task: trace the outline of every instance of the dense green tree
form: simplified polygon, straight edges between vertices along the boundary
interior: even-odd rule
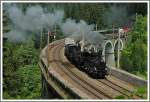
[[[137,19],[130,33],[129,34],[129,41],[127,43],[126,48],[122,51],[121,64],[121,68],[128,71],[136,74],[140,73],[145,76],[147,75],[147,16],[142,17],[144,16],[139,15],[138,17],[137,15]]]
[[[40,71],[37,64],[38,60],[39,51],[38,50],[34,48],[34,43],[32,40],[28,40],[28,42],[18,44],[18,43],[5,42],[5,44],[6,50],[4,51],[3,62],[3,89],[4,93],[3,94],[4,98],[8,99],[23,98],[40,98]]]

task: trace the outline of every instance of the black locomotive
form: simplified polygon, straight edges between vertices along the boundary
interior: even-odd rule
[[[75,65],[76,67],[85,72],[90,76],[97,79],[104,79],[107,74],[108,76],[108,73],[107,69],[106,64],[102,59],[101,54],[101,52],[94,53],[96,52],[90,53],[86,51],[81,52],[81,47],[77,45],[72,44],[68,44],[66,45],[65,46],[65,55],[71,63]]]

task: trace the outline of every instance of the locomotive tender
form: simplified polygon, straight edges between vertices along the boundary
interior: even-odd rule
[[[76,41],[74,39],[70,38],[66,38],[65,41],[65,55],[72,64],[73,64],[79,69],[85,72],[90,76],[94,78],[103,79],[104,79],[107,74],[108,76],[108,72],[107,69],[106,64],[103,60],[101,56],[101,52],[103,51],[99,50],[98,52],[98,50],[94,45],[87,41],[82,40]]]

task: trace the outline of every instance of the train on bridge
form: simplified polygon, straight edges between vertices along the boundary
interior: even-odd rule
[[[90,76],[94,78],[104,79],[107,74],[108,76],[108,70],[106,64],[102,58],[102,53],[101,55],[102,51],[97,49],[94,45],[86,41],[80,40],[82,41],[75,41],[74,39],[70,38],[66,38],[65,41],[65,55],[71,63],[75,65],[76,67],[85,72]]]

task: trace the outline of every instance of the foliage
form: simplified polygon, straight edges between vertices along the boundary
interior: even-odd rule
[[[18,44],[16,43],[5,42],[4,45],[6,49],[3,54],[4,54],[3,59],[3,95],[5,99],[16,99],[24,98],[22,99],[35,98],[39,98],[40,96],[40,71],[37,65],[38,57],[38,53],[39,51],[34,48],[34,43],[32,40],[28,40],[28,42]]]
[[[140,86],[142,87],[138,87],[134,89],[133,93],[138,96],[139,96],[145,99],[147,98],[147,86]]]
[[[38,68],[37,70],[38,66],[39,65],[26,65],[26,66],[19,68],[19,70],[17,72],[18,75],[23,77],[21,78],[23,79],[21,85],[19,95],[20,93],[20,98],[23,99],[35,99],[40,98],[40,92],[41,94],[40,90],[41,92],[40,88],[41,86],[40,79],[41,75],[40,77],[40,72]]]
[[[34,47],[34,42],[33,41],[30,41],[26,42],[20,45],[18,49],[14,51],[16,60],[18,65],[16,66],[25,65],[37,63],[38,59],[38,52]]]
[[[125,49],[122,51],[121,64],[121,68],[125,70],[136,74],[139,73],[140,73],[145,76],[147,75],[147,18],[146,16],[144,17],[140,15],[137,18],[137,20],[134,25],[134,26],[129,34],[130,36]]]
[[[141,99],[146,99],[147,97],[147,86],[141,86],[137,87],[133,90],[131,94],[128,98],[130,99],[134,99],[132,98],[136,96],[143,98]],[[114,98],[115,99],[125,99],[125,96],[121,95],[119,95]]]
[[[18,69],[14,76],[16,76],[16,77],[10,80],[9,79],[9,84],[7,85],[11,85],[7,88],[10,89],[8,88],[12,89],[10,90],[5,91],[4,89],[4,98],[13,99],[33,99],[33,98],[35,99],[40,98],[40,86],[41,88],[40,79],[40,72],[37,65],[26,65],[26,66],[18,68]]]
[[[119,95],[114,98],[116,99],[124,99],[126,98],[122,95]]]

